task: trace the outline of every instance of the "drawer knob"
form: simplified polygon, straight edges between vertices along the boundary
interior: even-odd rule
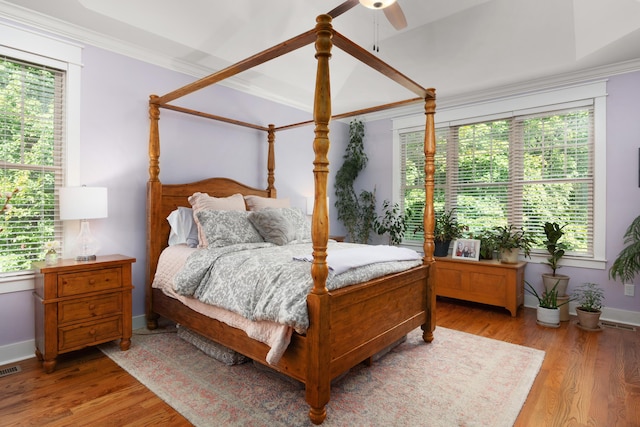
[[[89,279],[89,284],[94,285],[96,283],[95,279]]]
[[[95,335],[96,333],[96,331],[93,327],[89,332],[90,335]]]
[[[94,305],[93,303],[89,305],[89,309],[92,310],[96,309],[95,308],[95,303]]]

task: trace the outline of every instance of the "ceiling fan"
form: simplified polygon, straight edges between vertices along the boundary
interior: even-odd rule
[[[387,19],[397,31],[403,29],[408,25],[404,14],[397,0],[348,0],[327,13],[334,18],[346,12],[354,7],[359,3],[364,6],[371,9],[382,9]]]

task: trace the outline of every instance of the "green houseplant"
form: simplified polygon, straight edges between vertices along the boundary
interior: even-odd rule
[[[559,264],[560,259],[564,256],[566,248],[566,244],[559,241],[565,233],[563,230],[566,224],[561,226],[555,222],[545,222],[543,228],[546,238],[544,244],[549,255],[545,264],[549,265],[552,271],[552,275],[547,273],[542,274],[542,279],[546,289],[551,289],[554,285],[558,284],[558,296],[565,296],[570,276],[564,275],[556,274],[557,269],[561,267]]]
[[[482,259],[489,260],[493,259],[494,253],[497,249],[497,243],[495,235],[494,230],[490,229],[483,229],[477,234],[471,236],[472,239],[480,240],[480,249],[479,258]]]
[[[401,243],[408,226],[408,219],[411,217],[412,213],[411,209],[406,209],[405,212],[401,212],[400,204],[396,203],[392,206],[388,200],[383,201],[383,215],[379,216],[374,220],[373,227],[377,234],[382,235],[386,233],[389,235],[389,245],[398,245]]]
[[[375,191],[362,190],[358,196],[353,186],[358,175],[366,166],[368,158],[364,150],[364,123],[359,120],[354,120],[350,123],[349,132],[349,142],[347,146],[343,164],[337,172],[334,185],[336,198],[337,218],[345,225],[350,241],[358,243],[367,243],[376,217],[375,212]]]
[[[578,317],[578,325],[583,329],[597,331],[601,330],[599,323],[604,297],[604,291],[598,284],[592,283],[585,283],[574,291],[573,296],[578,303],[576,309],[576,313]]]
[[[558,293],[556,285],[550,290],[539,295],[536,290],[529,282],[525,281],[525,291],[538,299],[537,316],[537,323],[543,326],[558,327],[560,323],[560,312],[559,308],[564,305],[569,303],[570,299],[560,302],[558,300]]]
[[[463,233],[466,229],[466,226],[460,224],[454,215],[455,207],[453,209],[436,214],[435,218],[434,237],[435,248],[434,252],[434,256],[447,256],[449,245],[452,240],[462,237]]]
[[[609,277],[615,280],[619,280],[624,283],[632,283],[635,277],[640,271],[640,215],[631,222],[624,235],[624,244],[626,245],[618,255],[609,270]]]
[[[527,234],[524,229],[515,227],[512,224],[507,226],[499,226],[494,228],[494,235],[496,247],[500,254],[500,260],[504,263],[516,263],[518,259],[518,256],[521,250],[525,257],[530,257],[530,251],[535,240]]]

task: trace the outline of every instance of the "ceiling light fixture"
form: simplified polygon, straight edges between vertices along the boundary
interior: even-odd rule
[[[360,4],[361,4],[366,7],[372,9],[383,9],[391,5],[397,1],[395,0],[359,0]]]

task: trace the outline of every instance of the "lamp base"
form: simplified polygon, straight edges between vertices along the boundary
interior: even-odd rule
[[[79,255],[74,259],[77,261],[95,261],[96,259],[96,255]]]

